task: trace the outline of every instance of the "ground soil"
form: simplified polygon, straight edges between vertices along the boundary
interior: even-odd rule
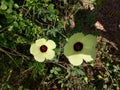
[[[106,1],[99,6],[101,7],[95,8],[95,11],[94,11],[97,17],[96,27],[99,31],[100,30],[101,33],[100,37],[101,35],[101,39],[109,44],[109,49],[111,54],[114,55],[115,55],[117,62],[120,62],[120,1],[118,0],[104,0]]]

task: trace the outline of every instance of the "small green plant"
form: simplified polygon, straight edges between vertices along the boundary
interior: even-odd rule
[[[94,90],[111,89],[120,90],[120,65],[115,62],[112,57],[116,57],[108,53],[110,52],[107,47],[107,43],[101,42],[105,45],[97,46],[100,51],[101,54],[98,56],[100,57],[99,64],[95,62],[96,50],[96,45],[97,45],[96,38],[98,34],[95,29],[94,24],[96,20],[95,16],[91,10],[84,8],[82,0],[18,0],[20,1],[14,0],[1,0],[0,3],[0,77],[1,85],[0,89],[5,90],[48,90],[52,89],[57,90],[57,89],[70,90]],[[102,4],[103,1],[97,0],[94,1],[94,5],[98,6]]]

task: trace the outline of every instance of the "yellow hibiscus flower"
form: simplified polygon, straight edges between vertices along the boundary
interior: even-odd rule
[[[69,39],[67,43],[64,48],[64,53],[72,65],[73,64],[75,66],[77,66],[81,64],[82,64],[83,60],[85,60],[87,62],[94,60],[96,56],[96,49],[97,41],[96,37],[90,34],[86,35],[86,36],[82,33],[77,33],[73,35],[69,38]]]
[[[49,59],[49,60],[53,58],[55,56],[55,52],[52,50],[56,48],[56,46],[55,42],[51,40],[47,40],[43,38],[36,40],[35,43],[32,44],[30,48],[30,53],[34,56],[35,60],[39,62],[43,62],[45,59]]]

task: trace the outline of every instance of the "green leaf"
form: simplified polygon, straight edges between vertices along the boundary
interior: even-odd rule
[[[49,4],[48,7],[48,8],[51,12],[54,8],[54,4]]]
[[[64,4],[67,4],[67,0],[63,0]]]
[[[13,26],[9,26],[8,31],[12,31],[13,30]]]
[[[7,9],[7,5],[3,4],[2,3],[1,8],[2,10],[6,10]]]
[[[18,9],[19,7],[19,5],[15,3],[14,6],[15,9]]]
[[[15,21],[14,20],[13,25],[14,27],[18,27],[19,26],[17,22]]]

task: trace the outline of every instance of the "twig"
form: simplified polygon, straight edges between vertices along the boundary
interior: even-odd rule
[[[64,66],[65,64],[64,62],[57,62],[45,61],[45,63],[52,63],[57,65],[65,69],[66,71],[67,69],[68,68]],[[70,64],[69,67],[68,64],[66,64],[69,68],[70,66],[71,68]]]
[[[22,75],[25,74],[25,73],[35,67],[33,66],[31,66],[31,67],[25,70],[21,73]]]
[[[20,68],[18,64],[14,61],[13,57],[6,51],[4,49],[0,48],[0,51],[4,53],[14,62],[16,66]]]
[[[3,33],[5,30],[6,32],[6,30],[9,26],[5,27],[4,28],[0,30],[0,33]]]
[[[110,73],[106,67],[103,68],[109,73],[107,75],[109,76],[112,82],[110,86],[111,88],[113,86],[114,80],[113,80],[111,75],[110,74]]]
[[[13,71],[14,70],[10,70],[9,73],[9,74],[6,80],[8,82],[10,78]]]
[[[5,48],[10,50],[11,52],[6,51],[7,53],[15,56],[21,56],[24,60],[24,58],[28,60],[31,59],[29,57],[15,50],[13,50],[7,47],[3,46]],[[5,51],[5,50],[4,49],[4,51]]]

